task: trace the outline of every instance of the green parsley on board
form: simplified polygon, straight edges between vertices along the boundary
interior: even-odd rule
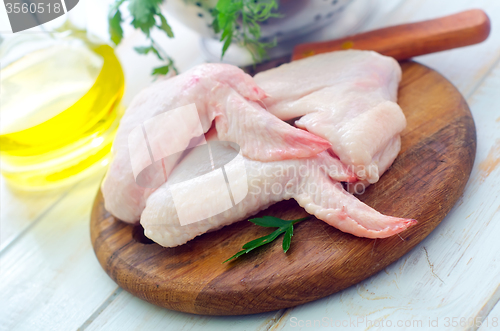
[[[211,13],[214,19],[211,26],[216,34],[220,34],[220,39],[223,43],[221,54],[222,59],[231,43],[236,43],[247,48],[256,63],[266,57],[267,49],[275,46],[276,42],[260,42],[261,34],[260,23],[272,17],[281,17],[276,11],[278,7],[276,0],[219,0]],[[163,0],[115,0],[108,13],[109,31],[111,39],[117,46],[123,38],[123,27],[124,19],[121,8],[126,4],[131,17],[130,23],[134,28],[139,29],[144,33],[150,44],[146,46],[134,47],[139,54],[147,54],[151,52],[166,64],[153,69],[152,75],[166,74],[171,70],[177,72],[172,59],[154,40],[151,35],[151,31],[156,28],[163,31],[169,38],[173,38],[174,34],[164,15],[161,13],[160,6]],[[192,2],[194,0],[185,0]]]
[[[258,247],[262,246],[271,242],[275,240],[280,234],[284,233],[284,239],[283,237],[282,247],[285,253],[287,252],[290,247],[291,243],[291,239],[293,235],[293,225],[304,220],[308,219],[309,217],[293,220],[288,221],[276,217],[270,216],[263,216],[262,218],[258,218],[250,219],[249,221],[257,225],[265,227],[278,227],[275,231],[265,236],[258,238],[247,243],[242,246],[242,250],[223,262],[225,263],[240,256],[249,252]]]

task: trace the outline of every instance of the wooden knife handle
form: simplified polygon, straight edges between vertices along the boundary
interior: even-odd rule
[[[309,43],[297,45],[294,49],[291,60],[297,60],[312,55],[334,51],[348,49],[373,50],[385,55],[393,57],[398,60],[406,59],[417,56],[474,44],[484,41],[490,33],[490,20],[484,11],[477,9],[465,11],[452,15],[430,20],[407,24],[398,25],[363,33],[332,41]]]

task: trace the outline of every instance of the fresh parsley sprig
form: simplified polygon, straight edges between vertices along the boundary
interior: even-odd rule
[[[123,31],[122,24],[124,21],[120,7],[128,2],[128,10],[132,18],[131,23],[133,27],[141,30],[146,36],[150,43],[149,46],[135,47],[136,51],[141,54],[146,54],[153,52],[161,61],[165,61],[166,65],[159,67],[153,69],[152,75],[162,74],[166,74],[171,70],[177,71],[172,60],[155,41],[151,35],[151,31],[155,28],[162,30],[169,38],[173,38],[174,34],[164,15],[161,12],[160,5],[164,0],[115,0],[115,2],[111,7],[108,15],[109,29],[111,39],[117,46],[123,38]]]
[[[290,247],[293,234],[293,225],[304,220],[308,219],[309,217],[293,220],[284,220],[276,217],[268,216],[263,216],[265,217],[250,219],[249,221],[257,225],[265,227],[278,227],[275,231],[265,236],[258,238],[247,243],[242,246],[242,250],[223,262],[225,263],[240,256],[249,252],[258,247],[262,246],[271,242],[275,240],[279,235],[284,234],[282,245],[284,252],[286,253]]]
[[[214,18],[212,26],[216,34],[221,32],[220,41],[224,42],[221,57],[222,58],[232,42],[235,41],[239,44],[245,46],[249,51],[255,63],[259,62],[267,55],[267,49],[276,46],[276,41],[266,43],[260,41],[261,33],[260,23],[272,17],[281,17],[280,13],[274,12],[279,8],[276,0],[261,1],[249,0],[219,0],[212,14]]]

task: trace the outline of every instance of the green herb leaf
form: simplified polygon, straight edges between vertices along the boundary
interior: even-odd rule
[[[152,75],[165,75],[169,72],[171,65],[169,65],[171,64],[163,66],[154,68],[152,72]]]
[[[110,36],[112,41],[117,45],[120,43],[123,38],[123,28],[122,30],[121,24],[123,21],[121,13],[118,7],[118,5],[116,8],[112,8],[108,17],[109,29]]]
[[[263,216],[265,217],[250,219],[249,221],[257,225],[265,227],[275,227],[279,228],[267,235],[253,240],[247,243],[242,246],[242,250],[223,262],[225,263],[251,251],[254,249],[269,243],[275,240],[280,234],[285,233],[283,240],[282,246],[285,253],[289,250],[291,243],[291,239],[293,235],[293,225],[301,221],[308,219],[309,217],[293,220],[289,221],[270,216]]]
[[[271,234],[258,238],[247,243],[242,246],[243,249],[254,248],[258,247],[273,241],[275,239],[283,232],[281,229],[278,229],[271,233]]]
[[[142,54],[148,54],[151,50],[152,47],[150,46],[145,46],[143,47],[134,47],[134,49],[137,53]]]
[[[156,46],[150,45],[152,46],[148,46],[134,47],[134,49],[137,53],[142,54],[144,55],[149,53],[152,52],[161,60],[164,60],[164,58],[160,55],[159,51],[154,47]]]
[[[282,244],[283,249],[285,253],[289,250],[291,244],[291,240],[293,235],[293,226],[289,226],[285,232]]]
[[[222,51],[221,58],[224,56],[232,41],[232,35],[228,35],[228,36],[225,41],[223,45]]]
[[[221,59],[224,56],[231,43],[235,41],[249,50],[255,63],[266,57],[268,48],[275,46],[275,41],[268,43],[260,42],[261,34],[260,23],[272,17],[281,17],[281,15],[274,12],[278,7],[277,0],[264,1],[246,0],[219,0],[212,13],[213,19],[212,27],[216,33],[222,32],[220,39],[223,43]]]
[[[166,33],[169,38],[173,38],[174,36],[171,26],[168,23],[166,19],[163,14],[159,13],[158,14],[159,18],[160,16],[161,23],[158,27]]]
[[[127,0],[129,3],[128,8],[131,15],[133,19],[131,23],[135,28],[139,28],[146,36],[150,37],[150,31],[156,24],[155,15],[160,12],[159,6],[163,0]]]
[[[263,216],[262,218],[258,218],[250,219],[249,221],[257,225],[265,227],[279,227],[286,226],[291,222],[276,217],[270,216]]]

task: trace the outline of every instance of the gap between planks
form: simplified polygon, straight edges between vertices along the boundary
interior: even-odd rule
[[[111,304],[119,294],[123,292],[122,288],[117,286],[116,288],[104,302],[95,310],[93,314],[89,316],[85,322],[76,330],[80,331],[84,331],[87,327],[91,325],[96,318]]]

